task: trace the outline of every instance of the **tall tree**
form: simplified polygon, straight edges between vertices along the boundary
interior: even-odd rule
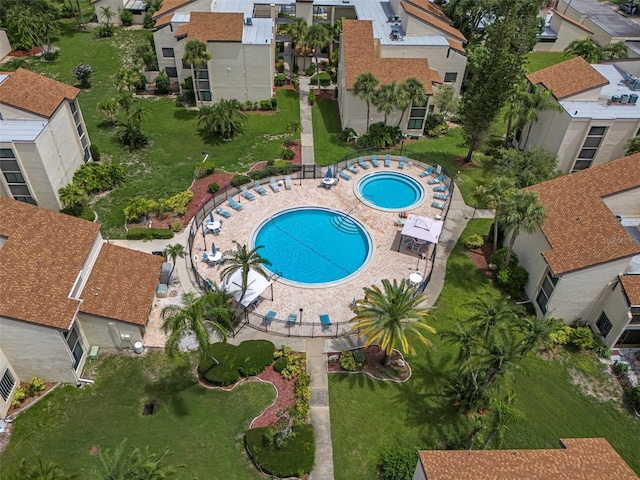
[[[397,82],[394,81],[388,84],[383,84],[377,92],[374,100],[374,104],[380,112],[383,112],[384,116],[384,124],[387,125],[388,116],[392,114],[397,105],[404,102],[405,94],[398,85]]]
[[[208,61],[212,58],[206,44],[199,40],[195,39],[187,41],[183,58],[183,61],[191,66],[192,70],[192,78],[196,100],[199,101],[202,107],[203,103],[200,97],[198,85],[198,80],[196,70],[206,66]]]
[[[293,22],[289,24],[287,29],[290,36],[291,36],[292,57],[292,65],[297,65],[297,60],[296,49],[301,42],[305,37],[309,27],[305,19],[300,17],[296,17]]]
[[[513,179],[516,188],[525,188],[560,176],[563,173],[557,169],[557,157],[554,155],[544,150],[531,147],[527,150],[505,149],[498,149],[494,157],[494,172],[498,175],[505,176]]]
[[[184,258],[187,252],[182,244],[178,243],[174,244],[170,244],[166,246],[163,252],[164,256],[169,260],[170,260],[172,264],[172,268],[170,276],[171,277],[175,268],[177,258]]]
[[[332,37],[328,29],[322,24],[317,23],[311,26],[306,33],[305,38],[306,43],[312,46],[314,50],[317,83],[318,91],[320,88],[320,65],[318,60],[321,49],[329,45],[332,41]]]
[[[495,177],[486,185],[480,185],[476,190],[476,194],[487,203],[490,208],[494,209],[494,217],[493,234],[494,232],[493,244],[494,252],[498,247],[498,231],[499,233],[498,223],[504,201],[508,196],[512,194],[514,187],[514,183],[513,179],[506,176]]]
[[[461,31],[473,46],[480,40],[484,22],[488,23],[494,19],[496,6],[499,0],[451,0],[444,3],[443,8],[446,14],[453,22],[455,27]]]
[[[505,268],[509,265],[516,237],[522,232],[533,233],[543,226],[546,215],[546,211],[544,206],[540,203],[537,193],[521,190],[516,190],[513,195],[505,200],[499,220],[503,223],[505,231],[510,231],[511,235],[504,264]]]
[[[354,83],[353,92],[356,95],[362,100],[366,102],[367,108],[367,119],[366,117],[367,132],[369,131],[370,121],[370,108],[376,97],[379,81],[371,72],[366,72],[360,74],[356,79]]]
[[[263,266],[270,266],[271,262],[259,255],[258,251],[264,246],[257,246],[250,250],[246,245],[242,245],[238,242],[234,240],[236,248],[231,254],[226,256],[218,265],[224,268],[220,273],[221,278],[225,280],[229,279],[236,271],[241,270],[241,294],[238,300],[239,304],[244,297],[248,288],[248,279],[249,271],[252,270],[269,280],[270,276]]]
[[[516,81],[522,74],[525,54],[531,51],[536,42],[539,29],[538,15],[541,0],[514,0],[507,2],[498,2],[494,11],[495,19],[485,27],[485,41],[470,52],[470,80],[463,95],[461,108],[462,126],[469,149],[465,161],[470,163],[474,151],[481,146],[489,130],[510,94]]]
[[[426,90],[424,84],[414,77],[410,77],[399,86],[403,93],[396,105],[402,109],[402,113],[396,126],[401,126],[404,116],[408,109],[414,106],[421,106],[426,102],[427,98]]]
[[[457,113],[459,106],[459,98],[457,98],[454,87],[451,85],[445,84],[438,87],[433,96],[434,107],[446,118]]]
[[[507,297],[486,294],[464,305],[473,309],[475,313],[467,320],[472,325],[470,332],[472,336],[477,336],[482,339],[485,343],[489,343],[491,335],[497,334],[499,329],[506,327],[510,328],[517,323],[523,314],[522,308],[516,305]]]
[[[640,136],[636,136],[631,138],[625,143],[625,155],[631,155],[635,153],[640,152]]]
[[[392,284],[388,279],[382,279],[382,289],[376,285],[364,288],[364,299],[358,301],[351,308],[355,315],[349,322],[355,323],[352,330],[365,339],[365,347],[377,343],[385,353],[383,362],[387,364],[395,346],[399,345],[404,353],[415,354],[415,350],[412,344],[412,340],[417,340],[427,346],[431,345],[430,341],[425,337],[423,333],[435,333],[435,329],[431,326],[424,322],[430,317],[429,309],[423,306],[425,299],[424,295],[417,295],[416,289],[408,285],[404,278],[399,284],[395,279]]]

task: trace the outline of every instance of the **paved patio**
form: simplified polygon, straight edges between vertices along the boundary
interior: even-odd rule
[[[283,209],[303,205],[323,206],[349,213],[368,228],[374,243],[373,259],[370,265],[348,282],[335,287],[311,288],[294,287],[275,280],[273,286],[273,302],[269,288],[264,292],[262,301],[255,311],[262,316],[272,309],[282,322],[274,321],[269,328],[275,333],[288,334],[288,328],[298,329],[290,334],[310,335],[312,328],[320,332],[319,317],[320,313],[329,313],[333,322],[331,333],[340,335],[349,332],[352,327],[346,323],[353,316],[349,308],[353,298],[362,297],[363,287],[379,283],[381,279],[407,279],[418,267],[418,252],[403,247],[397,252],[402,227],[395,225],[399,213],[376,210],[359,201],[354,194],[354,187],[359,177],[374,171],[397,171],[398,161],[393,161],[391,168],[370,169],[354,175],[350,181],[342,180],[329,190],[319,187],[322,179],[295,181],[291,190],[280,189],[280,193],[274,193],[267,187],[269,193],[265,196],[256,195],[256,199],[252,201],[241,198],[242,211],[237,212],[227,208],[232,214],[231,218],[225,219],[220,236],[206,235],[207,252],[211,252],[211,243],[215,242],[217,250],[225,251],[234,249],[233,241],[248,244],[252,234],[262,220]],[[443,212],[430,206],[433,199],[432,185],[427,185],[426,180],[417,176],[424,169],[408,164],[402,172],[413,176],[423,184],[427,193],[425,201],[410,212],[432,218]],[[197,267],[200,275],[217,283],[221,282],[218,267],[210,266],[200,260],[205,249],[205,242],[200,231],[193,243],[192,256],[198,256]],[[304,322],[317,322],[317,327],[299,325],[287,327],[285,321],[290,312],[298,314],[302,307]],[[428,261],[420,260],[419,269],[425,279],[432,267]],[[431,251],[424,247],[422,251],[429,259]],[[336,324],[341,322],[340,331],[336,331]]]

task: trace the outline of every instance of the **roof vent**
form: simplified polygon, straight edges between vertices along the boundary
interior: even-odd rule
[[[245,25],[249,26],[253,25],[252,21],[252,17],[246,17],[245,20]]]

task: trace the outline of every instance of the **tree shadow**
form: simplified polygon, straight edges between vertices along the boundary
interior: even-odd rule
[[[180,417],[184,417],[188,414],[188,410],[181,393],[191,388],[197,383],[194,374],[191,362],[185,361],[172,364],[172,369],[164,369],[156,378],[145,385],[144,391],[147,401],[156,400],[160,409],[163,405],[167,405],[173,413]]]
[[[329,372],[335,380],[336,378],[339,383],[347,383],[350,389],[359,388],[366,388],[370,391],[373,392],[379,389],[386,389],[392,386],[391,382],[387,382],[375,379],[367,374],[363,373]]]
[[[198,113],[196,110],[191,110],[184,108],[176,108],[174,110],[173,117],[177,120],[188,121],[192,121],[197,119]]]

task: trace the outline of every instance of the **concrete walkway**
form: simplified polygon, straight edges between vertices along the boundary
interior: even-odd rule
[[[300,122],[302,127],[301,140],[301,149],[302,165],[315,165],[313,134],[312,115],[312,106],[310,106],[308,101],[310,89],[310,77],[299,77]]]

